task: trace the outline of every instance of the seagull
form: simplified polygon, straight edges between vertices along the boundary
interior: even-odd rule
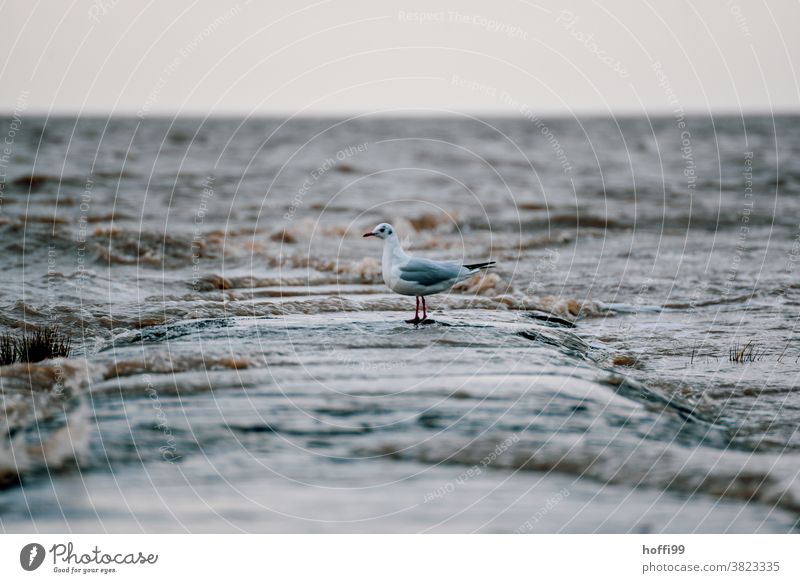
[[[428,321],[425,299],[426,296],[449,290],[456,284],[468,278],[481,270],[494,267],[496,262],[492,261],[465,265],[451,261],[436,261],[428,259],[412,257],[404,252],[397,234],[393,226],[387,223],[381,223],[362,237],[375,237],[384,240],[382,263],[382,273],[385,284],[394,292],[404,295],[416,297],[416,310],[414,318],[405,321],[414,325]],[[423,314],[421,320],[419,316],[420,302],[422,306]]]

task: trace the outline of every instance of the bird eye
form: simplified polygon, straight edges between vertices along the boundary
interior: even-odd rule
[[[383,226],[380,230],[380,232],[384,232],[385,230],[385,229]]]

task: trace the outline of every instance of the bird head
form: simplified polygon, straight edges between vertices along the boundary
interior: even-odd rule
[[[375,227],[372,231],[364,234],[363,237],[376,237],[380,239],[387,239],[393,235],[395,235],[395,231],[391,224],[385,223],[381,223]]]

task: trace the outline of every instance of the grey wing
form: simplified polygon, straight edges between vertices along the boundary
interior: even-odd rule
[[[416,283],[422,285],[435,285],[457,277],[461,274],[463,267],[454,263],[439,262],[421,258],[413,258],[400,268],[400,276],[402,280]]]

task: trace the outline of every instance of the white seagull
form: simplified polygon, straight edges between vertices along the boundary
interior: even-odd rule
[[[465,265],[450,261],[446,262],[412,257],[404,252],[394,227],[387,223],[381,223],[362,237],[375,237],[384,240],[382,263],[382,273],[385,284],[393,291],[403,295],[416,296],[416,310],[414,319],[406,320],[407,323],[418,324],[427,320],[425,297],[451,289],[455,284],[466,279],[483,269],[494,267],[496,261],[491,261]],[[424,317],[419,318],[420,299]]]

